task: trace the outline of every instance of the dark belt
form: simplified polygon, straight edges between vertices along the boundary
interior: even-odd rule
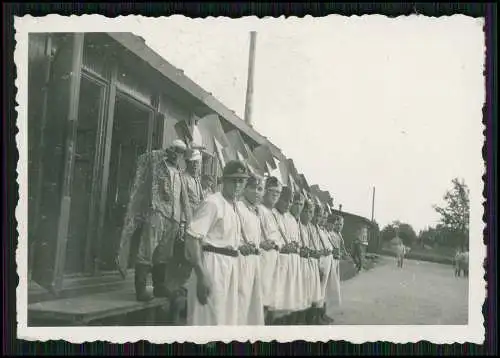
[[[310,254],[310,252],[307,248],[303,247],[299,249],[299,255],[303,258],[309,258]]]
[[[240,246],[239,251],[243,256],[255,255],[259,255],[260,254],[260,250],[256,247],[252,247],[248,249],[250,250],[246,250]],[[249,253],[244,253],[244,251],[246,251]]]
[[[204,245],[203,247],[203,251],[210,252],[217,254],[223,255],[225,256],[236,257],[240,256],[238,251],[231,248],[221,248],[210,245]]]
[[[280,250],[278,245],[275,245],[275,246],[269,249],[266,249],[268,250],[262,248],[262,250],[267,251],[278,251]]]
[[[284,250],[283,248],[278,251],[282,254],[298,254],[297,250]]]
[[[316,251],[312,251],[310,255],[309,253],[309,257],[314,259],[318,259],[322,256],[324,255],[320,252]]]

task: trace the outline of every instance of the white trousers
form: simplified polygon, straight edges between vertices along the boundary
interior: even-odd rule
[[[260,260],[262,280],[262,291],[263,305],[268,307],[273,305],[274,293],[275,293],[274,282],[275,272],[277,264],[278,258],[279,253],[275,250],[271,250],[269,251],[262,251],[260,256]]]
[[[332,259],[332,263],[329,278],[327,282],[325,295],[326,311],[326,315],[333,318],[334,312],[337,307],[341,305],[341,298],[340,275],[340,261],[337,259]]]
[[[262,288],[260,264],[260,257],[257,255],[251,255],[247,256],[241,256],[238,258],[239,264],[238,297],[238,325],[264,325],[264,314],[262,296]]]
[[[321,286],[319,274],[319,260],[314,258],[308,258],[308,267],[309,265],[308,273],[304,279],[306,284],[308,285],[307,302],[307,308],[313,305],[317,306],[317,305],[321,304],[322,300],[321,293]]]
[[[188,286],[187,302],[188,314],[187,321],[188,325],[198,326],[215,325],[238,325],[238,285],[239,263],[238,258],[209,252],[203,252],[204,264],[205,270],[210,276],[212,282],[211,293],[206,304],[202,305],[198,300],[197,295],[197,278],[193,271]]]
[[[320,258],[319,265],[320,270],[323,274],[323,276],[321,280],[321,297],[322,299],[320,303],[322,306],[325,302],[325,298],[327,289],[327,285],[328,285],[331,273],[333,261],[333,256],[331,255],[327,255],[329,256],[323,256]]]
[[[306,308],[304,300],[305,295],[304,278],[304,267],[303,258],[298,255],[294,255],[297,257],[293,259],[296,260],[296,269],[297,271],[295,277],[295,311],[299,311]]]
[[[274,311],[285,311],[282,313],[289,313],[298,310],[299,304],[297,281],[297,276],[300,269],[300,256],[297,254],[283,254],[279,253],[273,281],[274,282],[273,287],[274,295],[270,309]]]

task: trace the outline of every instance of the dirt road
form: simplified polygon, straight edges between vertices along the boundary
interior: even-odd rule
[[[410,260],[406,260],[403,269],[398,268],[394,258],[382,257],[380,264],[370,271],[362,272],[357,276],[342,283],[342,305],[335,316],[335,324],[354,325],[358,324],[373,325],[412,325],[425,324],[456,325],[467,324],[468,316],[468,280],[462,277],[455,278],[452,266]]]

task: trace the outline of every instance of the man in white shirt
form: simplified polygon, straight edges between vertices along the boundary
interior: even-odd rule
[[[275,208],[272,212],[276,223],[279,230],[281,239],[279,243],[280,248],[274,281],[275,299],[272,308],[276,319],[274,324],[288,324],[290,321],[290,316],[294,311],[298,310],[297,294],[297,284],[296,279],[300,264],[298,228],[295,221],[289,212],[293,197],[293,193],[289,187],[283,187],[280,198],[277,203]]]
[[[282,187],[277,178],[272,176],[267,178],[265,186],[266,190],[263,200],[263,204],[259,208],[259,213],[262,225],[262,231],[261,254],[260,258],[261,262],[263,301],[266,314],[266,324],[271,324],[274,320],[272,311],[270,309],[274,302],[277,293],[274,286],[274,278],[279,252],[279,244],[282,239],[273,214],[273,210],[281,194]]]
[[[262,285],[261,278],[259,248],[262,234],[261,227],[260,218],[258,214],[258,206],[261,201],[264,194],[264,182],[263,178],[256,175],[250,175],[245,190],[242,200],[237,203],[237,214],[241,220],[242,228],[242,244],[240,245],[239,270],[238,295],[238,325],[265,325],[262,296]]]
[[[305,312],[305,319],[307,324],[315,324],[314,320],[316,313],[316,309],[321,301],[321,286],[319,265],[320,253],[319,244],[317,241],[317,236],[311,221],[314,216],[315,206],[312,200],[308,199],[304,203],[304,208],[301,215],[301,239],[304,244],[307,251],[307,265],[303,277],[304,283],[307,287],[307,304],[308,308]]]
[[[341,232],[343,228],[344,221],[342,216],[338,215],[333,215],[328,217],[327,222],[327,226],[328,234],[332,244],[332,264],[329,279],[326,287],[325,302],[324,315],[333,321],[333,317],[335,310],[341,303],[340,278],[340,259],[343,253],[346,253]]]
[[[325,209],[317,205],[317,213],[316,226],[323,250],[320,260],[322,300],[320,307],[318,307],[318,313],[317,322],[321,324],[329,324],[334,321],[326,315],[326,302],[329,298],[329,294],[331,293],[331,287],[334,280],[335,270],[335,265],[334,261],[338,254],[337,254],[330,237],[325,227],[327,217],[327,213]]]
[[[296,308],[294,312],[290,315],[288,323],[294,325],[304,323],[303,316],[303,312],[308,308],[306,286],[304,282],[305,272],[309,265],[307,257],[304,251],[304,245],[302,241],[300,230],[301,225],[300,218],[304,205],[304,196],[298,191],[294,193],[292,205],[289,212],[284,216],[288,233],[289,233],[290,241],[298,243],[298,265],[295,280],[296,291],[295,289]]]
[[[201,180],[200,176],[202,161],[202,157],[201,153],[197,150],[188,150],[186,157],[186,170],[183,174],[186,185],[187,196],[189,207],[191,214],[188,216],[191,217],[194,212],[201,202],[203,201],[205,194],[201,184]]]
[[[244,191],[248,177],[247,170],[245,164],[239,161],[231,161],[225,166],[222,177],[223,185],[222,191],[211,195],[204,201],[196,211],[186,231],[186,256],[193,266],[193,275],[188,287],[188,310],[187,319],[188,325],[238,325],[238,301],[239,249],[241,242],[241,225],[236,210],[236,203]]]

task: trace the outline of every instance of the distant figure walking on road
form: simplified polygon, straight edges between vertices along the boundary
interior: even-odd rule
[[[403,240],[399,237],[399,233],[397,229],[396,230],[396,234],[395,238],[391,240],[391,242],[396,252],[397,264],[398,268],[402,268],[404,263],[404,258],[408,250],[408,249],[404,244]]]
[[[463,250],[459,247],[455,256],[454,261],[455,275],[456,277],[460,277],[461,273],[462,270],[466,278],[468,276],[468,272],[469,254],[468,250]]]

